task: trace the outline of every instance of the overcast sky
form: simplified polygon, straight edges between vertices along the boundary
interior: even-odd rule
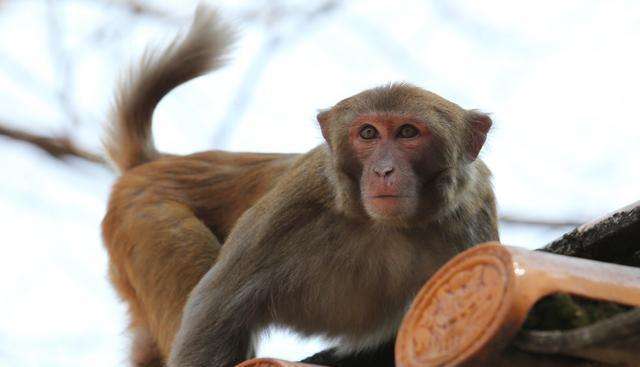
[[[492,169],[501,213],[550,219],[590,219],[640,199],[640,120],[638,110],[640,75],[640,1],[626,1],[358,1],[344,2],[327,14],[304,17],[315,1],[282,2],[296,11],[283,20],[263,15],[271,1],[220,1],[223,12],[241,28],[241,36],[226,68],[181,87],[162,101],[155,116],[154,135],[160,150],[180,154],[212,148],[253,151],[303,152],[322,142],[314,119],[317,112],[360,90],[393,81],[408,81],[468,107],[490,112],[495,125],[482,156]],[[121,366],[127,353],[125,308],[117,299],[106,278],[106,255],[101,245],[99,227],[114,174],[105,168],[80,161],[59,162],[30,146],[0,137],[0,243],[3,249],[0,264],[0,366]],[[189,1],[147,1],[172,15],[171,20],[133,16],[116,5],[104,6],[98,1],[13,1],[0,2],[0,123],[45,134],[69,130],[77,143],[88,149],[98,149],[103,124],[119,72],[140,55],[147,44],[165,44],[187,20],[196,3]],[[502,242],[533,248],[541,246],[570,228],[552,229],[518,226],[503,226]],[[304,357],[320,347],[317,341],[301,341],[278,333],[261,346],[260,354],[291,358]],[[56,56],[56,45],[74,58],[70,64],[62,66]],[[70,109],[60,108],[59,90],[70,91]],[[68,110],[76,111],[79,123],[71,125]],[[53,28],[62,30],[62,39],[51,38]],[[281,42],[274,49],[266,46],[274,37]],[[257,20],[242,20],[257,10]],[[70,69],[66,82],[60,67]]]

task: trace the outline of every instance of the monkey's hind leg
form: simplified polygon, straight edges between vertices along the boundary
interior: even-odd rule
[[[134,205],[127,208],[126,212],[110,212],[105,219],[105,237],[110,252],[112,264],[111,277],[120,294],[129,304],[133,337],[131,358],[135,366],[161,366],[164,360],[169,356],[171,345],[180,325],[183,308],[190,292],[200,279],[213,265],[221,246],[214,234],[199,220],[187,206],[171,201],[161,203],[157,202]],[[116,218],[118,223],[109,221]]]
[[[155,341],[146,327],[136,327],[132,326],[130,330],[132,334],[132,340],[130,356],[132,365],[135,367],[164,367],[165,365],[162,357]]]
[[[131,336],[130,355],[129,353],[130,365],[134,367],[160,367],[164,366],[161,355],[159,351],[155,340],[150,333],[139,301],[136,296],[134,291],[129,282],[125,277],[121,276],[113,262],[110,267],[110,276],[112,283],[120,295],[128,304],[130,321],[128,329]]]

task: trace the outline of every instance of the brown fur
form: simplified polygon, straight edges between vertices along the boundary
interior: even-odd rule
[[[483,141],[483,123],[488,117],[462,108],[434,94],[412,86],[399,84],[376,88],[347,99],[317,117],[328,142],[303,155],[236,153],[214,151],[182,156],[161,155],[154,149],[150,133],[152,111],[161,97],[176,86],[216,66],[226,46],[220,35],[227,34],[211,12],[201,9],[188,36],[157,57],[148,59],[122,90],[112,115],[114,126],[108,145],[109,154],[124,173],[114,187],[103,223],[103,236],[110,258],[110,276],[119,294],[129,305],[133,338],[132,362],[139,366],[160,365],[169,359],[169,366],[231,366],[250,355],[255,334],[269,324],[285,325],[305,334],[319,334],[338,339],[343,353],[373,348],[393,336],[409,300],[429,275],[454,254],[475,243],[498,239],[494,197],[490,183],[490,171],[467,148],[468,142]],[[427,121],[435,137],[435,162],[445,168],[435,177],[426,177],[419,169],[407,173],[419,187],[419,213],[408,220],[376,220],[365,213],[359,188],[365,168],[345,162],[353,157],[344,131],[351,120],[364,113],[414,114]]]

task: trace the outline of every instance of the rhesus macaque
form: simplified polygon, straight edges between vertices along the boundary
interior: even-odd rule
[[[111,120],[113,125],[105,145],[112,159],[123,174],[114,187],[103,223],[103,235],[110,257],[110,276],[117,290],[129,305],[133,338],[133,365],[205,366],[228,367],[243,360],[252,354],[252,341],[257,332],[271,324],[287,326],[306,335],[317,334],[338,340],[340,354],[371,349],[394,337],[401,318],[416,291],[438,267],[455,254],[476,243],[498,239],[495,202],[488,168],[477,158],[492,122],[487,115],[461,107],[425,90],[406,84],[392,84],[367,90],[342,101],[317,115],[325,143],[304,154],[260,154],[213,151],[183,156],[160,154],[154,147],[151,135],[152,112],[160,99],[176,86],[218,67],[231,35],[212,11],[200,7],[189,33],[162,53],[148,54],[118,93]]]

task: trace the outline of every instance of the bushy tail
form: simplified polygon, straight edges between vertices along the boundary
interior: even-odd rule
[[[133,67],[120,85],[110,114],[109,127],[104,143],[105,148],[109,156],[121,172],[157,158],[159,154],[154,145],[151,129],[153,111],[161,99],[174,88],[192,79],[205,74],[221,66],[223,58],[233,39],[233,32],[220,19],[218,14],[215,10],[199,5],[192,24],[186,36],[176,38],[166,49],[159,51],[146,51],[138,67]]]

